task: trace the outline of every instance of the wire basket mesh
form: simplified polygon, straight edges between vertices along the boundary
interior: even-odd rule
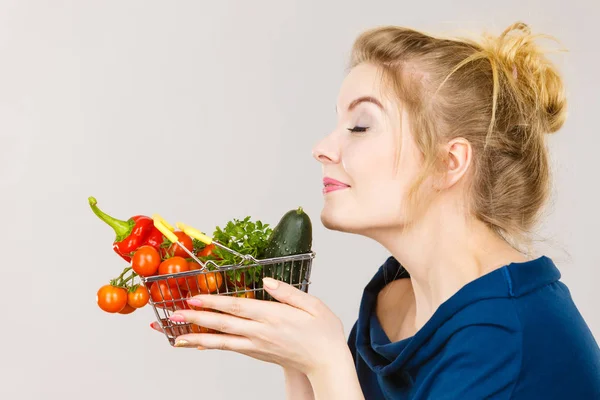
[[[177,337],[184,334],[197,333],[220,333],[194,324],[173,322],[169,318],[175,311],[183,309],[197,309],[187,304],[187,299],[199,294],[221,295],[250,298],[267,301],[276,301],[262,288],[262,278],[268,277],[282,281],[304,292],[308,292],[312,264],[315,254],[311,253],[257,260],[236,265],[220,266],[211,261],[206,263],[207,268],[170,274],[142,277],[142,280],[151,292],[150,303],[156,315],[157,320],[171,345],[173,345]]]

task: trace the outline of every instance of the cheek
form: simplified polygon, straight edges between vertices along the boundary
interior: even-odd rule
[[[406,153],[409,149],[404,147],[405,151],[396,154],[395,150],[398,144],[394,136],[381,134],[380,136],[354,139],[350,142],[346,142],[343,148],[341,160],[342,166],[349,183],[352,187],[347,193],[342,192],[333,194],[326,198],[321,220],[325,226],[329,228],[359,233],[378,228],[400,225],[404,223],[407,217],[406,202],[408,191],[415,178],[415,162],[414,157],[409,157]]]
[[[405,205],[408,193],[419,174],[420,170],[421,156],[414,143],[406,140],[402,143],[402,151],[396,152],[397,143],[393,137],[381,137],[381,140],[373,140],[347,149],[348,161],[346,167],[347,172],[354,181],[355,188],[354,192],[355,198],[361,208],[371,208],[369,215],[375,213],[387,218],[404,214],[403,207]]]
[[[391,178],[394,171],[394,149],[387,142],[372,140],[373,141],[364,140],[366,141],[355,143],[347,147],[344,152],[342,160],[343,168],[352,180],[355,186],[362,186],[372,181],[379,180],[383,177]]]
[[[373,141],[370,143],[365,142],[347,149],[343,160],[344,168],[351,179],[355,194],[361,199],[374,198],[380,198],[398,187],[398,178],[395,172],[395,154],[393,146],[386,142],[378,141]]]

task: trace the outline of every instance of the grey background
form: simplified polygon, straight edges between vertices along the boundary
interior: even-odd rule
[[[404,25],[437,33],[459,33],[484,29],[498,33],[517,19],[530,23],[534,31],[556,35],[570,51],[556,59],[566,78],[571,113],[565,128],[550,140],[557,187],[548,218],[540,231],[540,252],[555,258],[580,309],[597,338],[600,334],[599,294],[596,286],[600,276],[598,193],[598,31],[599,3],[509,0],[495,4],[479,1],[446,2],[356,1],[10,1],[0,1],[0,171],[2,226],[2,304],[0,399],[163,399],[167,398],[276,399],[284,397],[281,368],[232,353],[172,349],[164,337],[147,327],[154,317],[149,307],[128,316],[103,314],[95,304],[95,291],[124,266],[111,249],[112,232],[92,215],[85,200],[92,194],[106,211],[123,218],[140,213],[160,213],[169,221],[179,220],[208,231],[232,218],[250,215],[273,225],[286,210],[302,205],[313,219],[316,257],[311,292],[325,301],[343,320],[348,331],[356,317],[362,289],[387,254],[379,245],[363,238],[325,230],[319,222],[321,203],[320,165],[311,158],[311,147],[335,125],[334,105],[353,39],[364,29],[383,24]]]

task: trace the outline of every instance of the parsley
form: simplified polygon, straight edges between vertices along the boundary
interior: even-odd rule
[[[259,221],[253,222],[249,216],[243,219],[234,219],[230,221],[222,228],[217,226],[213,234],[213,240],[214,240],[239,253],[246,255],[250,255],[257,259],[263,257],[266,248],[273,229],[270,226]],[[253,266],[244,270],[226,271],[230,279],[234,282],[238,282],[243,272],[246,286],[250,286],[254,282],[260,282],[262,270],[262,266]],[[227,251],[217,247],[213,251],[214,255],[222,260],[218,260],[211,256],[206,259],[212,259],[217,265],[229,265],[238,264],[242,262],[240,258]]]

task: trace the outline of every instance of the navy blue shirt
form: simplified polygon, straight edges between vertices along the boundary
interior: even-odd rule
[[[349,336],[348,343],[355,361],[358,377],[366,399],[462,399],[562,399],[600,399],[600,348],[573,301],[566,285],[560,281],[561,274],[551,259],[544,256],[531,261],[510,264],[495,270],[467,284],[438,308],[428,322],[412,337],[392,343],[383,330],[375,313],[378,292],[394,277],[404,278],[409,275],[392,256],[385,262],[365,288],[360,307],[358,319]]]

